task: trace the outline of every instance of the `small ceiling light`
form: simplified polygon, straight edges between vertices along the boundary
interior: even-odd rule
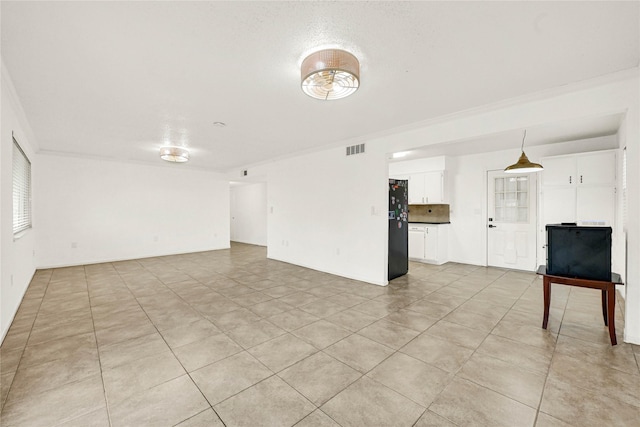
[[[359,61],[353,54],[339,49],[324,49],[311,54],[304,59],[301,66],[302,91],[313,98],[324,100],[332,100],[344,98],[354,93],[359,87]]]
[[[516,163],[505,168],[504,172],[507,173],[514,173],[512,174],[522,173],[539,172],[543,170],[543,166],[539,164],[530,162],[526,155],[524,151],[524,143],[526,136],[526,131],[525,129],[522,142],[521,151],[521,155],[519,159]]]
[[[171,162],[175,162],[180,163],[189,161],[189,152],[186,148],[182,147],[169,146],[165,146],[160,148],[160,155],[161,159]]]
[[[212,123],[214,124],[213,125],[217,127],[225,127],[226,125],[226,123],[217,121]]]

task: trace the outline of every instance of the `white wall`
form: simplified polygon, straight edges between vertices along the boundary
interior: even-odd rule
[[[391,177],[398,174],[406,174],[426,172],[437,171],[442,171],[446,169],[446,161],[445,156],[437,156],[435,157],[423,158],[403,161],[391,162],[389,164],[389,176]]]
[[[367,153],[347,157],[343,147],[274,162],[269,165],[268,180],[268,257],[338,275],[380,285],[387,284],[387,230],[388,176],[386,154],[367,144]]]
[[[450,182],[450,200],[451,218],[449,250],[450,261],[479,265],[487,265],[487,171],[503,169],[517,160],[520,154],[520,149],[514,149],[466,156],[452,156],[447,158],[447,175]],[[612,136],[530,147],[525,150],[530,161],[540,162],[540,158],[552,156],[616,148],[618,147],[617,136]],[[620,246],[614,247],[614,270],[619,271],[624,262]],[[616,234],[614,238],[617,244],[623,240],[621,227],[616,227]]]
[[[94,159],[40,154],[38,158],[39,167],[34,178],[36,202],[34,206],[38,220],[37,263],[39,267],[65,266],[218,249],[229,247],[229,185],[224,176],[210,172],[189,169],[179,164],[161,164],[157,166]]]
[[[267,186],[265,182],[261,183],[243,184],[232,185],[230,189],[231,205],[231,240],[233,241],[263,246],[267,246]]]
[[[13,229],[12,153],[13,147],[12,132],[23,150],[32,163],[32,173],[40,167],[35,155],[35,143],[8,74],[2,64],[2,71],[0,92],[1,96],[0,141],[0,258],[0,342],[4,339],[13,318],[35,271],[36,266],[34,261],[35,237],[37,229],[37,224],[34,219],[34,227],[21,233],[19,239],[14,240]]]
[[[625,137],[624,143],[627,148],[627,170],[628,194],[628,216],[626,240],[627,248],[627,273],[625,291],[625,325],[624,340],[631,343],[640,344],[640,221],[640,107],[637,101],[635,105],[630,106],[622,125]],[[637,97],[640,92],[640,81],[636,81],[635,85],[630,88]]]

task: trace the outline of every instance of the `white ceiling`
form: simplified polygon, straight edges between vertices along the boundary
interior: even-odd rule
[[[159,163],[158,148],[166,142],[188,146],[193,156],[187,167],[202,167],[221,171],[400,127],[424,120],[639,66],[639,2],[250,2],[19,2],[1,1],[2,57],[42,151],[120,158]],[[299,65],[306,54],[320,47],[340,47],[354,53],[361,62],[361,89],[348,99],[326,102],[308,98],[300,89]],[[589,132],[600,135],[613,130],[600,128]],[[551,129],[546,133],[549,141],[559,136]],[[613,121],[604,118],[601,125],[611,127]],[[226,128],[212,125],[216,121],[226,122]],[[583,133],[587,130],[576,128],[567,133]]]

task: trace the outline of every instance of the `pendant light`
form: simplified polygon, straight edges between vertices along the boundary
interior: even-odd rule
[[[530,162],[526,155],[524,151],[524,143],[526,136],[526,131],[525,129],[522,142],[521,151],[521,155],[516,163],[505,168],[504,172],[507,173],[514,173],[512,174],[521,173],[539,172],[544,169],[542,165],[535,163]]]
[[[322,100],[332,100],[344,98],[356,92],[359,86],[359,60],[352,54],[343,50],[335,49],[324,49],[311,54],[304,59],[301,66],[301,84],[303,92],[311,97]]]

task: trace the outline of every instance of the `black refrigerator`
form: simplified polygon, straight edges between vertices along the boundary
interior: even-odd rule
[[[388,239],[388,281],[406,274],[408,271],[408,180],[401,180],[389,179],[389,205],[388,220],[389,224]]]

